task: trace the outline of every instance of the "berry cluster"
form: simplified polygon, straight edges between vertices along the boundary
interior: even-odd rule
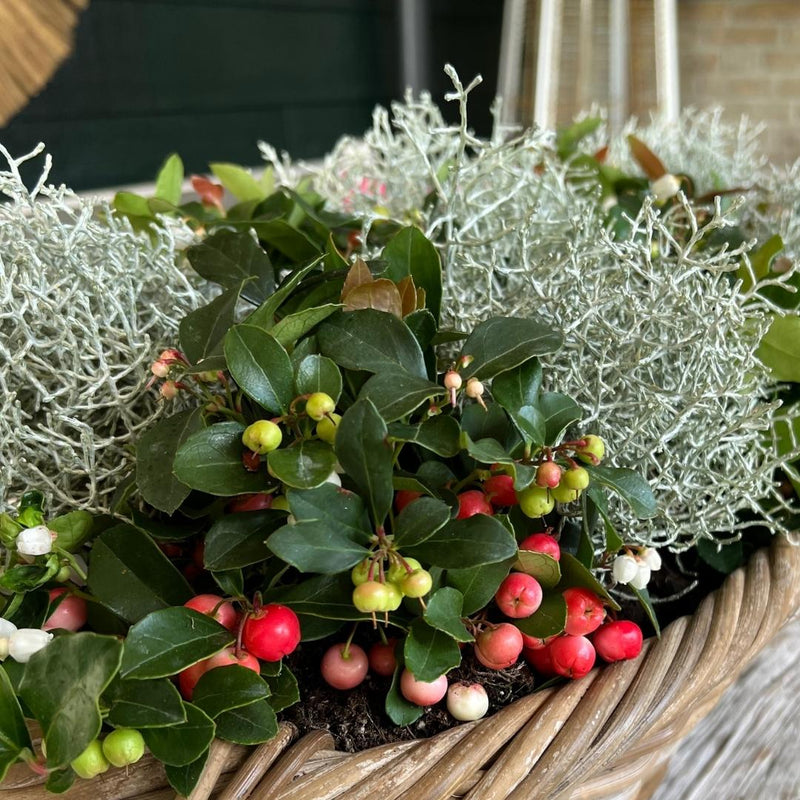
[[[119,767],[126,767],[135,763],[141,759],[145,750],[145,743],[141,733],[137,729],[127,728],[117,728],[111,732],[102,740],[94,739],[80,755],[69,764],[78,776],[85,779],[91,779],[107,771],[110,766]]]

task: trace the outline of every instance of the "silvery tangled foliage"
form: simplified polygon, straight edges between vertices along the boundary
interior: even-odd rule
[[[41,154],[42,147],[16,160],[0,146],[8,167],[0,171],[0,271],[0,509],[9,507],[26,487],[45,491],[51,512],[76,509],[107,510],[111,496],[130,465],[130,441],[160,412],[151,392],[144,391],[148,368],[159,348],[174,344],[179,319],[202,300],[177,267],[171,234],[159,230],[151,239],[136,233],[103,202],[82,200],[65,188],[47,185],[50,156],[35,187],[28,191],[20,175],[20,166]]]
[[[554,158],[552,133],[497,130],[489,141],[470,134],[465,113],[469,91],[450,69],[455,90],[447,99],[460,105],[460,125],[447,125],[427,94],[374,112],[373,127],[360,139],[343,139],[316,172],[316,189],[336,205],[376,218],[387,212],[396,219],[416,221],[439,246],[445,270],[445,305],[450,324],[465,330],[490,314],[538,315],[564,331],[566,345],[557,355],[542,360],[554,387],[575,397],[586,411],[586,429],[598,432],[608,441],[611,463],[642,469],[661,505],[659,516],[644,523],[628,516],[619,530],[626,538],[681,550],[701,538],[736,539],[743,528],[757,523],[784,532],[781,515],[788,510],[774,483],[775,467],[798,456],[800,448],[780,459],[769,440],[769,426],[782,416],[796,422],[797,407],[775,411],[774,384],[755,353],[767,325],[768,305],[755,292],[741,293],[733,276],[748,249],[703,251],[703,243],[712,232],[746,219],[776,231],[773,219],[759,219],[748,203],[717,203],[714,215],[701,223],[686,201],[667,213],[646,202],[629,238],[616,242],[606,230],[595,186],[570,180],[571,168]],[[687,117],[663,140],[656,126],[641,134],[675,171],[694,172],[709,186],[755,184],[752,128],[727,129],[714,113]],[[263,156],[279,166],[278,177],[289,184],[298,178],[293,165],[262,144]],[[702,126],[714,123],[720,139],[700,146]],[[797,230],[798,214],[795,207],[776,232]],[[681,153],[692,152],[686,167],[677,162]]]

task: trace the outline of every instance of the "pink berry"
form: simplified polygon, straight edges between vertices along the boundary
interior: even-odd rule
[[[531,576],[521,572],[513,572],[504,579],[495,595],[495,600],[501,612],[508,617],[515,619],[529,617],[537,610],[541,604],[543,595],[541,586],[537,580]]]
[[[368,659],[364,650],[357,645],[342,643],[334,645],[327,650],[321,661],[321,671],[323,679],[334,688],[342,690],[352,689],[362,683],[366,676],[368,669]]]
[[[501,670],[513,665],[517,660],[523,648],[523,641],[521,631],[510,623],[501,623],[484,630],[476,637],[474,648],[475,655],[479,662],[491,669]]]
[[[567,607],[567,618],[564,631],[571,636],[583,636],[596,630],[602,623],[605,617],[605,610],[597,595],[586,589],[576,587],[565,590],[563,594]]]
[[[86,624],[87,616],[87,606],[84,599],[67,593],[67,588],[60,587],[50,590],[49,595],[50,605],[54,605],[56,600],[66,594],[58,604],[42,626],[42,630],[48,631],[56,629],[61,629],[76,632]]]
[[[557,638],[549,645],[549,649],[554,669],[559,675],[574,679],[582,678],[591,670],[595,662],[595,650],[591,642],[583,636],[574,636],[566,635]]]
[[[186,607],[195,610],[206,615],[211,616],[224,627],[232,632],[236,630],[239,622],[239,616],[232,604],[228,601],[224,601],[222,597],[212,594],[201,594],[192,598],[183,605]]]
[[[529,634],[522,633],[524,650],[538,650],[546,648],[552,640],[556,639],[556,635],[544,638],[541,638],[528,635]]]
[[[244,651],[240,651],[238,658],[234,648],[231,646],[209,658],[195,664],[182,671],[178,676],[178,682],[181,693],[186,700],[191,700],[195,686],[203,674],[213,669],[235,665],[242,666],[260,674],[260,664],[254,656]]]
[[[559,485],[562,475],[562,468],[556,463],[552,461],[546,461],[541,464],[537,470],[535,482],[539,487],[552,489]]]
[[[370,669],[375,673],[383,677],[389,677],[393,675],[397,665],[395,654],[396,639],[389,639],[387,643],[379,642],[374,643],[370,649],[368,656]]]
[[[491,516],[495,513],[492,506],[484,492],[479,490],[469,490],[458,495],[459,508],[458,510],[457,519],[465,519],[478,514],[483,514]]]
[[[271,662],[279,661],[282,657],[293,652],[299,643],[301,636],[299,621],[295,613],[288,607],[277,604],[268,604],[249,617],[244,623],[242,641],[246,650],[261,659]]]
[[[643,640],[642,632],[639,626],[630,620],[617,620],[605,624],[598,628],[592,638],[593,643],[598,655],[607,662],[612,662],[636,658],[641,652]]]
[[[432,682],[418,681],[409,670],[405,669],[401,675],[400,690],[406,700],[420,706],[430,706],[439,702],[447,694],[448,682],[446,675],[441,676]]]
[[[517,505],[518,501],[514,487],[514,481],[511,475],[501,474],[491,477],[483,483],[484,490],[491,504],[496,507],[504,507]]]
[[[559,562],[561,555],[560,546],[554,537],[545,533],[536,533],[529,536],[519,544],[519,549],[543,553],[552,557]]]
[[[531,666],[534,670],[544,677],[552,677],[558,674],[554,667],[549,645],[541,648],[525,648],[523,651],[523,657]]]

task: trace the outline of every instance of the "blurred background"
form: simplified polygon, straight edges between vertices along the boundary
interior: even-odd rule
[[[451,62],[465,81],[480,73],[485,81],[472,95],[471,122],[481,135],[491,131],[490,103],[498,88],[508,97],[507,120],[522,123],[563,124],[595,102],[618,117],[680,107],[722,105],[732,120],[744,113],[770,126],[762,141],[767,154],[777,162],[800,156],[795,130],[800,122],[800,3],[795,0],[416,0],[28,0],[0,0],[0,142],[17,155],[44,141],[55,160],[53,178],[80,190],[150,181],[167,154],[179,151],[189,171],[203,172],[211,160],[258,164],[257,140],[262,139],[298,158],[321,157],[343,133],[359,134],[369,126],[373,107],[401,96],[405,86],[430,89],[452,119],[455,111],[442,101],[449,84],[441,66]],[[21,75],[34,60],[41,62],[40,75]],[[666,98],[658,76],[675,84]],[[544,99],[540,80],[550,85]]]

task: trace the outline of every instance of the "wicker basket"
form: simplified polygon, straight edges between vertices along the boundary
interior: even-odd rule
[[[525,697],[481,722],[462,725],[429,739],[381,746],[354,755],[335,752],[330,735],[319,730],[296,741],[293,726],[282,724],[277,739],[251,750],[216,741],[204,775],[190,800],[245,800],[366,800],[378,794],[381,800],[504,800],[647,800],[656,789],[679,742],[712,707],[753,657],[800,606],[800,549],[778,538],[769,549],[758,553],[746,567],[730,575],[719,590],[705,599],[694,615],[670,624],[660,640],[649,640],[639,658],[593,671],[587,678]],[[158,764],[143,759],[129,774],[116,769],[89,783],[79,782],[66,796],[75,800],[174,800]],[[0,788],[3,800],[43,800],[47,795],[28,770],[19,767]]]

